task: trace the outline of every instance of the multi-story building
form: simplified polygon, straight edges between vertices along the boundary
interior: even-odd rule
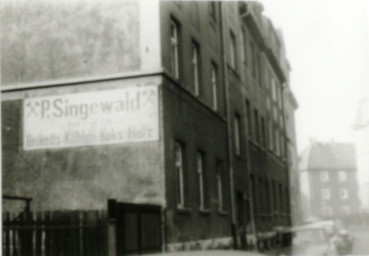
[[[286,131],[287,143],[288,165],[289,171],[290,193],[291,219],[292,225],[296,225],[300,223],[302,214],[301,210],[300,189],[299,183],[298,160],[296,141],[295,121],[294,112],[298,106],[297,102],[294,96],[289,88],[285,90],[284,98],[285,96],[285,113]]]
[[[233,234],[236,247],[241,247],[259,240],[263,242],[272,237],[274,227],[290,225],[289,188],[289,173],[285,117],[284,91],[287,87],[288,67],[284,54],[282,37],[262,13],[262,5],[252,2],[86,1],[48,4],[36,1],[31,7],[25,2],[15,4],[7,0],[2,7],[3,25],[2,58],[3,192],[7,194],[33,197],[32,208],[39,210],[77,209],[100,209],[105,207],[108,197],[126,202],[159,204],[164,208],[165,243],[172,247],[208,239],[229,241]]]
[[[268,246],[275,227],[290,225],[289,176],[285,116],[284,91],[288,89],[288,80],[289,66],[285,56],[282,36],[273,26],[270,20],[262,15],[263,6],[256,2],[223,2],[223,34],[225,46],[225,73],[226,96],[230,145],[230,170],[232,179],[234,211],[233,219],[234,229],[241,247],[252,244],[256,234],[258,241],[262,241],[261,246]],[[290,112],[295,108],[288,106]],[[245,216],[244,212],[250,213]]]
[[[304,150],[300,158],[300,171],[301,191],[304,199],[302,204],[304,215],[304,220],[319,219],[332,219],[343,218],[358,213],[360,206],[360,201],[358,196],[357,171],[355,151],[355,144],[345,143],[334,143],[336,142],[326,143],[312,142],[312,144]]]

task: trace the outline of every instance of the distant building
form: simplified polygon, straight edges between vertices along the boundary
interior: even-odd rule
[[[302,204],[304,216],[304,220],[313,218],[324,219],[340,218],[358,213],[360,208],[360,201],[358,196],[357,169],[355,154],[355,148],[354,144],[344,143],[337,143],[333,142],[329,143],[312,142],[303,152],[300,158],[299,166],[300,176],[300,183],[302,195]]]
[[[359,192],[363,210],[365,211],[369,211],[369,98],[364,98],[359,104],[356,118],[355,123],[353,127],[355,136],[355,142],[357,153],[357,166],[358,170]]]

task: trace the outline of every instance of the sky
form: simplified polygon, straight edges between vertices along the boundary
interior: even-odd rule
[[[318,141],[353,142],[354,138],[352,127],[356,117],[358,102],[366,96],[369,97],[369,0],[332,0],[328,1],[310,0],[260,0],[264,6],[264,15],[271,19],[275,27],[282,29],[288,59],[291,65],[291,86],[299,105],[296,115],[296,132],[298,149],[299,153],[309,144],[311,139]]]

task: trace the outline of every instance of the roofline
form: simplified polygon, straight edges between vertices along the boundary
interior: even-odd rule
[[[1,91],[2,93],[18,91],[33,89],[48,88],[62,86],[81,84],[88,83],[108,81],[124,79],[130,78],[145,77],[163,74],[164,70],[160,68],[161,69],[145,70],[117,73],[111,74],[98,76],[88,77],[82,77],[67,79],[59,79],[28,83],[20,84],[1,85]]]

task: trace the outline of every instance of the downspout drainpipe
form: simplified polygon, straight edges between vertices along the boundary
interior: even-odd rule
[[[225,97],[225,102],[227,125],[227,141],[228,153],[229,175],[230,188],[231,210],[231,229],[233,241],[233,246],[236,250],[238,246],[237,239],[237,232],[236,228],[237,224],[236,215],[236,210],[234,194],[234,182],[233,163],[233,159],[232,136],[232,120],[230,110],[230,103],[229,88],[228,77],[227,66],[226,62],[227,58],[225,51],[225,36],[223,16],[223,1],[218,2],[219,7],[220,25],[221,43],[220,41],[221,49],[221,58],[223,66],[223,77]]]
[[[253,191],[250,182],[251,165],[250,160],[249,141],[248,135],[246,132],[246,156],[248,157],[247,162],[247,170],[248,190],[247,188],[248,196],[247,196],[249,203],[249,209],[246,210],[250,211],[248,213],[250,217],[251,235],[254,235],[256,239],[256,243],[257,241],[257,231],[255,222],[254,209],[255,206],[253,200],[254,196],[253,195]],[[247,9],[245,13],[241,14],[240,17],[241,21],[249,15],[250,15],[250,11]]]

